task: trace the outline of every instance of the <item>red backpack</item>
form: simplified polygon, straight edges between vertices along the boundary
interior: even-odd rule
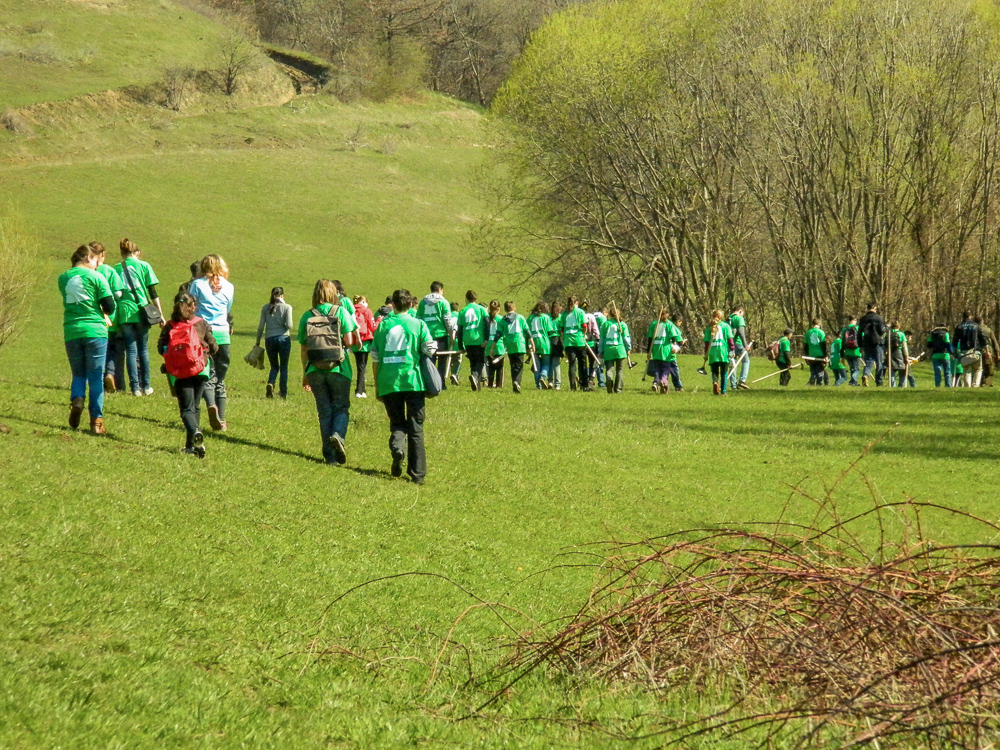
[[[199,335],[194,324],[202,319],[194,317],[190,320],[172,323],[169,335],[168,343],[164,356],[166,369],[169,374],[179,379],[194,377],[202,372],[206,366],[206,354]]]

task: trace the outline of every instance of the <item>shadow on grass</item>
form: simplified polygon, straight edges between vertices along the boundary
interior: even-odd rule
[[[88,429],[83,426],[87,419],[85,414],[84,419],[81,423],[81,429],[73,430],[66,424],[55,424],[8,414],[0,414],[0,419],[8,419],[12,421],[50,429],[59,433],[64,437],[72,439],[78,436],[102,440],[123,445],[144,448],[153,452],[161,452],[170,455],[176,454],[176,450],[165,447],[155,447],[148,444],[122,438],[116,436],[113,430],[109,430],[102,436],[91,435]]]

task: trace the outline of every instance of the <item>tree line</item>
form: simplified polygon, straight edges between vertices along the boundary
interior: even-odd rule
[[[206,0],[213,6],[230,12],[248,21],[265,41],[316,54],[334,63],[335,75],[329,86],[331,91],[346,100],[358,97],[378,99],[426,87],[481,105],[488,105],[530,36],[546,17],[578,0]]]
[[[492,214],[481,224],[479,240],[500,259],[522,269],[519,279],[540,281],[554,295],[568,288],[617,300],[634,315],[667,306],[695,327],[713,309],[744,302],[760,323],[779,331],[786,323],[802,330],[813,316],[836,324],[871,300],[907,326],[927,330],[937,323],[955,323],[964,307],[995,316],[998,263],[998,167],[1000,163],[1000,17],[995,4],[942,0],[719,0],[630,1],[573,7],[552,17],[534,36],[495,100],[500,144],[492,190]]]

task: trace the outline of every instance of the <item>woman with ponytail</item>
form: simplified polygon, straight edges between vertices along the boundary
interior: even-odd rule
[[[292,307],[285,302],[282,287],[274,287],[271,291],[270,302],[262,307],[256,338],[256,345],[260,346],[262,335],[270,367],[266,389],[266,398],[273,398],[275,381],[279,378],[279,396],[284,400],[287,396],[288,366],[291,348],[291,330],[294,324]]]
[[[208,408],[209,422],[214,430],[223,431],[227,430],[226,415],[226,404],[227,398],[225,380],[230,363],[231,328],[228,317],[232,307],[235,287],[228,281],[229,269],[220,255],[211,254],[204,257],[201,262],[201,277],[190,281],[189,292],[197,304],[196,315],[207,322],[219,349],[212,358],[211,376],[203,394]]]
[[[164,325],[161,305],[156,288],[159,281],[151,265],[139,258],[140,250],[135,243],[126,237],[119,242],[122,261],[115,268],[125,285],[125,289],[119,302],[117,320],[119,331],[123,341],[125,365],[128,374],[129,386],[133,396],[149,396],[153,394],[151,379],[148,344],[148,328],[140,314],[140,310],[149,304],[155,304],[160,310],[160,328]]]
[[[726,395],[728,365],[735,348],[733,333],[729,324],[723,321],[724,314],[722,310],[715,310],[710,324],[705,330],[703,341],[705,354],[710,365],[713,383],[713,393],[717,395]]]

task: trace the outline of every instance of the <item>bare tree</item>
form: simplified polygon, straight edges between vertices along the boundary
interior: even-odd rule
[[[36,251],[18,216],[9,208],[0,215],[0,347],[10,342],[20,331],[28,313],[28,296],[35,278],[35,268],[34,259]]]

